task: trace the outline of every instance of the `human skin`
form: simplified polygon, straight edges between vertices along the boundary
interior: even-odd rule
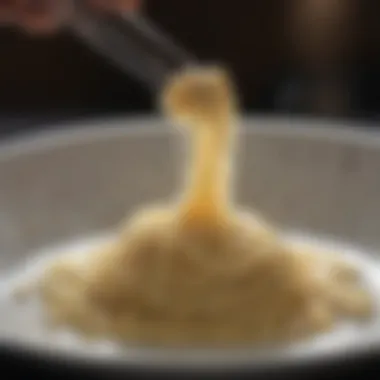
[[[0,24],[6,24],[15,25],[30,33],[49,34],[59,29],[65,22],[70,15],[70,11],[73,0],[0,0]],[[90,6],[105,12],[112,12],[117,13],[137,10],[141,5],[142,0],[82,0]]]

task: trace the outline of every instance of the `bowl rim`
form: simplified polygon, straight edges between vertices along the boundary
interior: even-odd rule
[[[186,371],[203,370],[245,370],[266,371],[275,369],[279,371],[309,365],[316,365],[356,360],[356,358],[380,353],[380,331],[379,334],[370,334],[363,339],[352,339],[344,350],[333,348],[318,354],[308,355],[303,351],[301,356],[263,356],[251,349],[241,349],[233,351],[205,349],[192,350],[137,348],[133,354],[110,357],[97,357],[80,353],[52,351],[49,347],[30,346],[24,342],[6,341],[0,342],[0,349],[15,354],[59,364],[68,363],[75,366],[111,367],[129,371],[132,367],[154,370],[166,369]],[[88,119],[57,124],[58,130],[40,131],[13,136],[0,142],[0,163],[23,156],[50,150],[60,147],[82,143],[106,140],[111,137],[127,137],[150,138],[175,133],[174,129],[162,127],[169,124],[157,117],[136,116],[138,117],[121,117]],[[266,136],[278,136],[284,138],[299,138],[333,142],[368,148],[380,149],[380,133],[369,126],[363,126],[359,123],[293,118],[257,116],[244,118],[242,132],[250,134],[254,133]],[[215,356],[210,355],[211,350]],[[189,355],[192,351],[196,354]]]
[[[9,160],[18,155],[32,154],[42,150],[49,150],[67,145],[73,145],[91,140],[96,141],[101,141],[110,137],[127,136],[142,138],[150,138],[160,136],[177,134],[174,128],[165,120],[156,116],[142,116],[125,117],[121,116],[107,117],[86,118],[54,123],[54,129],[44,129],[42,123],[41,128],[31,131],[18,133],[4,138],[0,143],[0,160]],[[380,131],[371,124],[363,124],[357,121],[347,121],[328,119],[319,119],[284,116],[246,116],[240,120],[239,133],[269,136],[276,136],[284,138],[299,138],[310,140],[326,141],[369,148],[378,148],[380,144]]]

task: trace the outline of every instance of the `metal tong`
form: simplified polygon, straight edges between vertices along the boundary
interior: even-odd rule
[[[138,78],[152,90],[156,91],[170,73],[194,62],[194,58],[187,52],[140,15],[136,14],[129,14],[118,16],[112,16],[94,11],[85,6],[76,6],[71,28],[74,33],[96,52],[113,62],[117,67],[127,74]]]

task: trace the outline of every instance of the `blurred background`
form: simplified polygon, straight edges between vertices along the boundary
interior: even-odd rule
[[[375,0],[183,0],[146,0],[143,11],[148,17],[201,59],[226,63],[232,70],[237,80],[246,112],[265,114],[298,114],[316,117],[366,120],[375,126],[380,113],[380,2]],[[32,128],[44,122],[88,116],[115,114],[140,114],[154,111],[154,99],[136,79],[126,76],[67,33],[61,32],[53,36],[32,38],[19,30],[0,28],[0,129],[3,134],[14,133],[25,127]]]

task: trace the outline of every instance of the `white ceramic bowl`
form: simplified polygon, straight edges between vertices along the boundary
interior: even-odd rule
[[[2,143],[0,147],[0,273],[3,277],[29,259],[33,253],[50,245],[110,228],[140,205],[159,199],[166,199],[176,191],[181,176],[176,133],[161,120],[140,118],[90,121],[76,125],[62,125],[57,132],[44,133]],[[328,235],[348,243],[353,243],[369,252],[380,251],[380,135],[371,129],[350,127],[306,120],[248,118],[242,122],[239,156],[237,160],[237,201],[249,207],[254,207],[285,228],[306,230],[319,235]],[[181,369],[266,371],[276,369],[282,373],[287,368],[326,362],[375,353],[380,343],[380,335],[361,335],[344,347],[337,345],[326,353],[319,351],[311,355],[291,358],[272,352],[259,356],[252,350],[241,350],[234,352],[202,350],[188,351],[182,350],[172,351],[131,347],[123,354],[107,355],[80,350],[61,351],[51,340],[37,345],[17,323],[17,317],[8,310],[0,310],[0,336],[3,348],[12,351],[16,357],[29,355],[46,362],[63,362],[108,370],[116,368],[124,374],[133,367],[152,369]]]

